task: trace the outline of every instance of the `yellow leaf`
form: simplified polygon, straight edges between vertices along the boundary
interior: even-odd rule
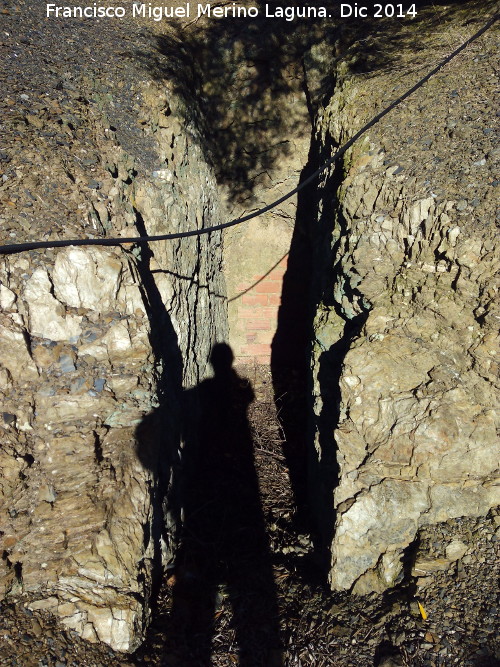
[[[422,617],[424,621],[427,620],[428,616],[426,612],[421,603],[417,601],[418,607]]]

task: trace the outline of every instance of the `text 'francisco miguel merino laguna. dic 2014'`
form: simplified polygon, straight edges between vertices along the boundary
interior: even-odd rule
[[[254,6],[242,6],[235,3],[224,5],[219,5],[207,3],[196,3],[188,2],[178,6],[156,5],[149,3],[133,3],[131,8],[120,6],[105,6],[95,2],[90,6],[69,6],[46,3],[46,16],[61,18],[123,18],[127,16],[148,18],[158,21],[163,19],[200,17],[215,18],[255,18],[262,15],[269,18],[283,18],[288,21],[297,18],[325,18],[329,16],[325,7],[291,7],[266,4],[263,10]]]
[[[408,7],[402,4],[377,4],[370,6],[362,6],[357,3],[342,3],[333,8],[318,6],[282,6],[274,4],[265,4],[263,8],[239,5],[235,2],[224,5],[213,5],[209,3],[196,3],[188,2],[179,6],[157,5],[150,3],[133,3],[131,8],[120,6],[106,6],[95,2],[90,6],[69,6],[46,3],[46,17],[95,19],[104,18],[123,18],[127,16],[134,18],[147,18],[157,21],[175,18],[196,18],[203,17],[219,19],[224,18],[255,18],[260,16],[291,21],[297,18],[318,19],[333,17],[350,18],[368,17],[379,18],[387,17],[402,18],[408,17],[414,18],[416,14],[415,3]]]

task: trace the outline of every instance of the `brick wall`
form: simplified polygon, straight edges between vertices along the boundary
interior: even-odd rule
[[[271,270],[264,274],[254,274],[236,285],[236,293],[229,303],[232,310],[232,319],[237,323],[239,343],[234,351],[236,363],[243,364],[255,363],[262,364],[269,364],[271,356],[271,345],[276,330],[278,313],[281,300],[283,277],[286,270],[288,256],[284,256]]]

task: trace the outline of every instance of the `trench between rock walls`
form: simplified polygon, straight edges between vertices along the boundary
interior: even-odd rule
[[[195,118],[206,141],[205,155],[214,166],[226,218],[243,215],[253,208],[264,205],[305,178],[321,164],[322,155],[313,139],[314,111],[308,90],[300,41],[287,54],[286,41],[289,31],[270,30],[259,46],[254,43],[255,30],[241,25],[225,36],[223,29],[214,30],[214,34],[203,38],[201,48],[196,34],[181,46],[182,66],[187,68],[192,88],[190,95],[202,100]],[[306,439],[308,400],[307,370],[313,308],[309,280],[313,252],[310,227],[315,217],[315,188],[313,184],[289,204],[248,224],[242,234],[239,229],[225,232],[224,276],[228,285],[228,298],[230,303],[241,298],[241,284],[245,294],[253,295],[255,286],[266,287],[266,280],[272,283],[272,295],[278,297],[269,313],[270,302],[254,304],[250,301],[252,311],[230,311],[228,341],[233,348],[238,369],[243,376],[256,364],[271,366],[275,394],[286,445],[284,449],[294,499],[302,530],[311,530],[310,516],[307,510]],[[250,314],[256,319],[267,317],[270,325],[266,328],[259,352],[244,353],[249,341],[238,336],[238,327]],[[212,52],[224,53],[224,67],[218,62],[208,66],[202,59]],[[172,47],[166,37],[157,41],[160,53],[172,57]],[[280,258],[283,248],[287,257],[286,268],[266,263]],[[280,237],[272,255],[266,254],[271,235]],[[291,111],[289,121],[285,120],[286,110]],[[171,512],[165,503],[161,512]]]
[[[207,374],[211,347],[217,341],[232,341],[234,330],[227,331],[220,234],[200,239],[139,247],[115,253],[96,251],[87,255],[64,253],[46,270],[40,269],[24,294],[25,310],[19,313],[30,321],[33,349],[22,357],[28,372],[35,372],[29,358],[37,360],[45,384],[63,382],[51,377],[51,364],[79,371],[75,351],[66,345],[60,308],[66,308],[67,324],[87,317],[89,344],[77,359],[88,357],[88,374],[125,375],[113,385],[114,399],[123,400],[124,410],[105,405],[113,419],[95,419],[92,395],[84,407],[94,424],[91,443],[84,443],[74,467],[89,466],[98,502],[85,508],[102,523],[91,549],[64,567],[45,586],[41,600],[35,565],[51,560],[43,544],[30,560],[21,546],[7,549],[4,560],[11,572],[9,596],[18,595],[21,586],[39,596],[33,608],[48,609],[62,616],[67,625],[91,640],[100,639],[121,650],[132,651],[142,639],[150,619],[155,591],[175,557],[182,511],[179,489],[180,450],[183,436],[181,412],[196,413],[184,389],[199,384]],[[134,53],[156,83],[140,95],[151,108],[142,119],[159,145],[163,171],[147,161],[148,145],[137,145],[134,126],[102,90],[94,91],[121,148],[108,150],[110,171],[123,218],[118,226],[149,234],[163,232],[168,219],[174,229],[209,226],[228,213],[237,214],[274,197],[274,184],[304,179],[327,159],[349,129],[348,120],[334,134],[324,128],[335,125],[335,104],[354,107],[355,93],[347,92],[331,77],[336,50],[349,47],[338,34],[315,38],[288,51],[289,31],[263,33],[256,47],[254,28],[238,26],[229,36],[219,27],[201,41],[202,31],[189,38],[169,35],[156,39],[157,61],[146,54]],[[264,243],[278,229],[289,239],[287,271],[282,276],[280,309],[275,305],[276,331],[265,340],[286,447],[285,453],[300,526],[317,534],[316,549],[325,572],[330,570],[337,510],[346,515],[373,482],[372,477],[336,508],[332,500],[342,472],[334,433],[346,414],[343,362],[366,325],[371,305],[351,266],[342,265],[354,233],[344,194],[351,176],[339,164],[316,184],[311,184],[273,220],[255,220],[258,239]],[[15,502],[23,513],[31,502],[43,522],[57,505],[55,491],[46,481],[51,450],[29,462],[36,444],[25,443],[18,472],[25,475],[38,497]],[[102,332],[90,309],[100,312],[98,304],[84,296],[83,274],[100,263],[108,263],[111,292],[122,299],[128,319],[110,317],[109,331]],[[226,280],[231,283],[231,267],[243,262],[253,234],[251,221],[246,237],[225,235],[234,260],[226,263]],[[48,340],[54,335],[35,314],[35,302],[43,299],[45,317],[52,316],[61,329],[62,350],[54,360]],[[82,529],[76,518],[61,543],[61,553],[78,547]],[[350,157],[349,168],[358,160],[378,162],[378,139]],[[76,449],[71,435],[58,425],[57,446],[69,454]],[[374,565],[386,576],[386,585],[394,583],[398,569],[390,559]],[[89,581],[106,591],[98,603],[78,602],[89,592]],[[107,214],[97,201],[92,216],[94,227],[109,225]],[[140,154],[148,169],[137,172],[121,153]],[[36,408],[49,419],[53,404],[39,391]],[[12,532],[29,542],[34,534],[24,525]],[[369,576],[357,593],[378,587],[377,579]],[[131,367],[119,366],[123,349],[130,350]],[[127,510],[138,516],[137,527],[127,528]],[[70,295],[64,285],[72,279],[81,291]],[[68,487],[57,493],[74,501],[76,491]],[[178,107],[160,91],[166,81]],[[293,132],[302,137],[301,147],[288,145]],[[69,403],[59,420],[74,420]],[[419,487],[414,500],[428,512]],[[325,121],[325,109],[336,94],[333,110]],[[358,463],[361,468],[372,453],[364,451]],[[489,505],[485,490],[477,511]],[[359,573],[346,583],[336,586],[351,589]],[[209,63],[203,58],[213,52],[221,56]],[[398,206],[390,193],[384,207]],[[143,175],[153,167],[157,172],[153,179]],[[370,330],[375,341],[385,334]],[[72,274],[71,263],[84,262]],[[405,532],[401,546],[413,539]],[[89,392],[104,388],[94,382]],[[411,479],[411,470],[403,475],[405,483]],[[14,282],[8,286],[22,294]],[[365,182],[358,189],[366,195]]]
[[[272,370],[274,394],[284,441],[283,448],[295,505],[297,529],[315,535],[316,562],[327,576],[335,518],[332,499],[338,480],[335,443],[332,434],[337,422],[338,387],[343,358],[363,324],[367,304],[357,312],[355,305],[363,299],[344,277],[339,254],[340,238],[348,233],[339,210],[338,192],[345,177],[343,164],[339,164],[322,178],[322,183],[313,182],[273,217],[273,212],[250,222],[244,229],[226,232],[225,278],[229,284],[230,326],[229,338],[243,372],[255,363],[269,364]],[[344,37],[341,30],[334,28],[330,33],[302,36],[287,55],[284,45],[290,34],[285,28],[279,37],[271,30],[272,40],[257,47],[252,43],[250,56],[244,50],[249,47],[237,32],[235,58],[222,78],[230,82],[248,79],[249,91],[229,88],[234,106],[241,115],[236,123],[232,117],[228,147],[233,159],[225,163],[225,118],[216,118],[221,127],[212,132],[219,145],[214,159],[224,162],[217,175],[231,217],[247,213],[249,204],[264,205],[284,191],[303,182],[330,158],[338,144],[329,137],[321,136],[318,117],[335,94],[336,82],[335,63],[341,49],[347,49],[350,37]],[[345,329],[339,341],[328,350],[321,362],[322,387],[318,390],[325,406],[319,418],[313,416],[313,380],[310,367],[315,335],[313,328],[320,302],[322,308],[336,309]],[[270,85],[262,94],[284,108],[270,120],[268,103],[261,104],[253,86],[254,80]],[[342,280],[356,311],[344,311],[331,289]],[[302,138],[292,156],[286,146],[293,133]],[[260,64],[257,73],[249,74],[245,57]],[[314,432],[319,432],[321,455],[313,448]],[[273,142],[279,146],[269,160],[264,158]],[[241,141],[244,153],[242,164],[235,148]],[[238,311],[231,302],[249,299]],[[257,110],[254,117],[244,118],[254,103]],[[290,69],[295,80],[291,86],[287,81],[286,74]],[[280,295],[274,309],[269,308],[273,295]],[[262,128],[256,134],[253,128],[248,138],[246,130],[255,126]],[[335,228],[338,243],[330,247]],[[288,112],[293,121],[290,125],[283,117]],[[266,252],[274,242],[274,256]],[[274,92],[271,75],[278,81]],[[281,244],[276,244],[274,236],[281,236]]]
[[[226,216],[236,217],[302,182],[331,155],[331,147],[318,141],[314,124],[320,96],[332,95],[334,86],[330,76],[321,77],[321,72],[331,61],[330,52],[309,55],[310,73],[305,62],[312,44],[297,44],[289,55],[286,51],[287,31],[272,31],[258,48],[254,43],[254,32],[249,28],[249,34],[242,37],[238,30],[221,41],[221,29],[204,41],[200,57],[191,41],[173,43],[166,35],[156,41],[161,56],[179,63],[179,68],[168,63],[156,69],[158,80],[174,72],[174,90],[188,101],[189,111],[183,111],[199,129],[198,140],[206,159],[213,161]],[[284,450],[297,516],[297,530],[319,534],[317,551],[322,553],[322,567],[326,576],[329,547],[327,533],[331,534],[333,523],[325,508],[332,505],[333,475],[327,482],[323,456],[321,473],[315,475],[307,472],[310,467],[308,448],[312,386],[308,371],[314,315],[318,298],[316,282],[327,278],[313,277],[314,255],[319,251],[317,220],[320,203],[316,183],[312,184],[275,215],[265,216],[249,223],[242,237],[226,231],[226,280],[233,288],[243,283],[250,295],[255,284],[263,286],[269,277],[280,303],[275,303],[265,341],[268,353],[251,355],[239,354],[244,345],[235,333],[238,327],[238,312],[231,317],[228,341],[233,347],[242,375],[255,363],[269,364],[272,371],[274,391],[285,443]],[[172,446],[174,467],[158,468],[153,503],[152,537],[155,547],[152,576],[153,589],[160,588],[166,565],[173,565],[181,518],[181,502],[175,490],[181,434],[170,415],[171,431],[177,432],[177,444]],[[162,406],[182,403],[180,369],[183,362],[178,354],[174,384],[170,372],[158,378],[158,408],[138,428],[138,442],[151,440],[147,430],[166,432]],[[167,316],[150,269],[151,252],[143,247],[137,261],[138,271],[150,310],[149,317],[153,332]],[[273,267],[259,261],[258,254],[265,254],[269,233],[280,236],[277,254],[285,247],[288,258],[285,272],[268,276]],[[331,231],[338,177],[330,178],[319,232],[326,240]],[[203,55],[226,48],[235,59],[225,63],[222,72],[218,63],[204,71]],[[170,368],[169,353],[157,343],[152,346],[164,369]],[[245,255],[249,254],[247,244],[254,245],[258,267],[248,265]],[[235,95],[229,126],[226,120],[228,96]],[[139,233],[152,232],[136,211]],[[311,488],[316,488],[320,478],[323,491],[311,502]],[[288,132],[297,134],[302,141],[291,148]],[[313,503],[320,513],[313,520],[309,507]],[[330,445],[329,457],[332,466],[336,454]],[[240,298],[240,294],[229,291],[229,300]],[[285,119],[286,111],[291,109],[291,123]],[[340,369],[341,356],[336,355],[335,362]],[[236,279],[231,273],[232,268],[240,272]],[[191,343],[186,349],[189,356],[194,348]],[[267,83],[260,93],[256,87]],[[258,304],[253,316],[259,318]],[[281,103],[285,110],[273,108]],[[241,266],[249,271],[242,276]],[[209,109],[212,101],[217,109]]]

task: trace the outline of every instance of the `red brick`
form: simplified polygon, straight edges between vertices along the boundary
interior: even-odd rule
[[[269,294],[268,297],[268,302],[269,306],[280,306],[281,304],[281,293],[277,294]]]
[[[281,281],[286,270],[286,267],[277,266],[267,273],[255,275],[251,278],[252,284],[254,287],[256,283],[264,282],[267,280],[277,280]]]
[[[254,318],[258,316],[258,312],[259,312],[257,308],[250,306],[251,307],[245,306],[247,307],[241,307],[238,311],[238,319],[245,319]]]
[[[252,294],[248,293],[243,295],[241,299],[241,302],[246,305],[262,305],[264,306],[268,304],[268,300],[269,298],[267,294]]]
[[[255,319],[276,321],[277,317],[277,307],[271,307],[247,306],[239,309],[238,312],[238,319],[242,320]]]
[[[250,319],[268,319],[268,316],[262,312],[262,308],[258,307],[247,307],[245,308],[241,308],[238,313],[238,319],[244,320],[245,323],[242,325],[246,326],[247,321]]]
[[[269,330],[271,326],[270,320],[266,319],[249,319],[246,323],[246,330]]]
[[[255,290],[258,293],[276,294],[280,294],[281,292],[282,285],[281,281],[271,280],[267,280],[267,279],[256,285]]]
[[[257,356],[254,358],[256,363],[261,364],[269,364],[271,358],[271,354],[269,353],[268,355],[264,356]]]
[[[255,311],[257,312],[259,317],[264,317],[269,319],[274,320],[277,318],[277,314],[278,310],[276,307],[266,306],[268,307],[262,307]]]
[[[237,356],[235,359],[235,365],[248,365],[254,362],[254,357],[252,356]]]
[[[253,343],[257,341],[257,333],[246,334],[246,342],[249,343]]]
[[[270,354],[270,344],[255,343],[249,344],[245,346],[242,346],[241,350],[241,354],[245,356],[253,356]]]
[[[273,327],[267,330],[261,330],[257,331],[257,338],[256,342],[259,343],[271,344],[276,329]]]

